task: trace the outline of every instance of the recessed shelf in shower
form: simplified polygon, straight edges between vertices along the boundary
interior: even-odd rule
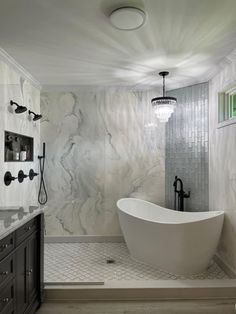
[[[13,133],[14,132],[5,131],[5,136],[4,145],[5,149],[4,156],[5,154],[4,161],[7,162],[26,162],[33,161],[34,152],[34,139],[31,137],[26,136],[21,134]]]

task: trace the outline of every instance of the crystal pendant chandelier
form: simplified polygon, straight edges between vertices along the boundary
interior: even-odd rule
[[[178,100],[174,97],[170,97],[165,95],[165,76],[166,76],[170,73],[166,71],[164,71],[159,73],[159,75],[163,77],[163,96],[161,97],[157,97],[152,99],[151,102],[154,109],[154,111],[157,117],[160,121],[161,122],[167,122],[171,115],[174,111],[177,101]]]

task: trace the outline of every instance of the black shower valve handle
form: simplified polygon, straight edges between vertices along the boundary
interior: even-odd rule
[[[13,180],[14,181],[16,178],[17,180],[17,177],[13,177],[11,173],[12,172],[7,171],[4,176],[4,181],[5,185],[9,186]]]
[[[19,183],[21,183],[25,180],[24,179],[28,177],[28,175],[24,174],[23,170],[20,170],[18,173],[18,179]]]
[[[32,180],[35,178],[33,177],[40,175],[37,173],[33,171],[35,170],[31,169],[30,168],[29,175],[29,179]]]

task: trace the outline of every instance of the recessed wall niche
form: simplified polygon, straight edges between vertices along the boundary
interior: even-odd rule
[[[5,131],[5,143],[4,158],[5,162],[24,162],[33,161],[33,155],[34,139],[31,137],[26,136],[21,134],[13,133],[14,132]]]

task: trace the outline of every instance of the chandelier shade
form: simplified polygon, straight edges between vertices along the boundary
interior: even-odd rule
[[[166,71],[162,72],[160,72],[159,75],[163,77],[163,96],[161,97],[157,97],[153,98],[151,102],[155,113],[160,122],[167,122],[171,115],[174,111],[177,101],[178,100],[174,97],[170,97],[165,95],[165,76],[166,76],[170,73]]]

